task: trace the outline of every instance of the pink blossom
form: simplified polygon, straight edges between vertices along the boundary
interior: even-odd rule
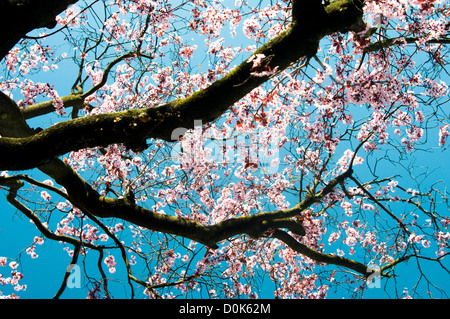
[[[359,165],[363,163],[364,159],[363,158],[358,156],[354,156],[354,152],[350,151],[352,150],[347,149],[344,153],[344,155],[339,159],[337,163],[340,167],[338,171],[338,172],[342,173],[346,171],[347,171],[352,160],[353,160],[353,165]]]
[[[423,237],[425,236],[423,235],[418,235],[413,233],[409,236],[408,241],[410,243],[419,243],[421,242]]]
[[[183,46],[180,50],[180,56],[184,58],[189,59],[197,47],[198,46],[195,45],[191,46]]]
[[[85,17],[84,14],[80,14],[80,9],[76,6],[70,6],[69,8],[65,10],[64,15],[66,16],[62,17],[61,16],[61,15],[56,16],[56,22],[62,26],[71,25],[69,26],[74,27],[82,24]]]
[[[43,238],[41,237],[35,236],[34,241],[34,243],[39,244],[37,245],[42,245],[44,242]]]
[[[398,181],[393,180],[389,182],[388,183],[388,184],[390,188],[391,192],[395,192],[395,188],[398,184]]]
[[[359,236],[359,232],[355,229],[351,227],[347,227],[345,231],[346,231],[347,238],[345,240],[345,244],[349,246],[354,246],[358,241]]]
[[[439,135],[439,145],[441,145],[441,146],[445,144],[448,136],[449,136],[449,125],[447,124],[441,127],[440,126]]]
[[[244,35],[250,39],[255,39],[259,38],[259,32],[261,28],[259,21],[254,17],[253,17],[246,19],[243,24],[243,29]]]
[[[256,72],[252,72],[251,75],[258,77],[272,76],[273,75],[278,71],[278,67],[276,67],[273,69],[267,68],[267,69],[260,71]]]
[[[411,194],[412,197],[414,197],[421,192],[417,191],[419,190],[408,188],[406,192]]]
[[[116,264],[114,256],[110,255],[104,259],[104,263],[109,267],[109,272],[111,273],[115,273],[116,269],[116,267],[115,269]]]
[[[335,241],[339,239],[340,235],[340,233],[338,232],[334,232],[332,233],[331,233],[328,240],[329,244],[330,245],[335,242]]]
[[[422,128],[416,127],[414,126],[406,130],[406,132],[408,136],[410,142],[413,143],[419,141],[422,137],[424,132]]]
[[[33,259],[37,258],[38,256],[35,251],[35,246],[33,245],[31,246],[26,249],[26,253]]]
[[[374,210],[374,206],[372,204],[366,203],[362,202],[364,203],[361,203],[361,208],[364,210]]]
[[[421,241],[421,244],[424,246],[422,247],[429,248],[431,243],[429,240],[425,240],[425,239]]]
[[[346,201],[342,201],[340,206],[344,209],[345,213],[348,217],[351,217],[353,213],[352,210],[352,205],[351,203]]]
[[[402,299],[412,299],[412,297],[410,296],[407,288],[406,287],[403,291]]]
[[[256,68],[261,66],[261,62],[264,60],[265,56],[264,54],[255,54],[250,57],[247,62],[249,63],[252,62],[253,68]]]
[[[422,111],[417,111],[415,112],[416,118],[416,119],[418,122],[422,122],[426,119],[425,118]]]
[[[17,269],[17,268],[19,265],[17,262],[13,261],[12,260],[9,264],[9,267],[13,269]]]
[[[114,232],[119,232],[124,230],[125,229],[123,223],[120,223],[116,224],[114,228]]]
[[[50,201],[51,197],[47,191],[41,191],[41,198],[45,200],[46,201]]]
[[[54,185],[53,181],[49,179],[45,180],[42,182],[47,185],[52,186]]]

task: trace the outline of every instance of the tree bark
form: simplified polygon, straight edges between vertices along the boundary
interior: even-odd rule
[[[55,17],[70,5],[79,0],[0,0],[0,59],[3,59],[14,46],[32,30],[40,28],[53,28],[56,24]]]

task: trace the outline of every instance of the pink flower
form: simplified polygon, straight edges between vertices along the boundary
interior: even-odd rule
[[[35,259],[36,258],[39,256],[35,253],[35,246],[33,245],[29,247],[26,250],[27,254],[31,256],[31,258]]]
[[[422,111],[417,111],[415,112],[416,118],[416,119],[418,122],[422,122],[426,119],[425,118]]]
[[[17,262],[13,261],[9,263],[10,268],[14,269],[18,269],[17,268],[19,264]]]
[[[123,231],[125,229],[123,223],[119,223],[115,225],[114,230],[116,232]]]
[[[345,201],[341,202],[341,205],[340,205],[342,209],[344,209],[346,215],[350,217],[351,217],[353,213],[352,210],[352,204],[350,202]]]
[[[407,288],[406,287],[403,291],[403,294],[402,299],[412,299],[412,297],[410,296]]]
[[[238,184],[233,185],[233,193],[237,201],[244,201],[245,199],[246,189],[242,182],[236,183]]]
[[[421,242],[423,237],[425,236],[423,235],[417,235],[413,233],[409,236],[408,241],[410,243],[417,243]]]
[[[42,191],[41,194],[41,199],[42,197],[45,201],[49,201],[51,198],[51,197],[48,193],[47,191]]]
[[[259,32],[261,28],[259,23],[257,19],[255,17],[251,17],[251,18],[245,20],[243,26],[243,31],[245,36],[251,39],[255,39],[259,37],[257,35]]]
[[[345,240],[345,244],[349,246],[353,246],[357,243],[359,235],[359,232],[355,229],[351,227],[347,227],[346,232],[347,236],[348,236]]]
[[[80,10],[78,7],[74,6],[70,6],[69,8],[65,10],[65,16],[63,17],[59,16],[61,15],[56,16],[56,21],[59,25],[64,26],[69,25],[72,27],[74,27],[82,24],[82,20],[80,20],[84,18],[84,15],[80,14]]]
[[[449,135],[449,125],[447,124],[441,127],[440,126],[439,137],[439,145],[444,145],[446,142],[447,138]]]
[[[27,286],[28,285],[18,285],[18,284],[14,286],[14,290],[17,291],[26,290]]]
[[[256,55],[252,55],[248,60],[247,63],[253,62],[253,66],[251,67],[256,68],[261,66],[261,64],[262,60],[266,57],[265,56],[264,54],[254,54]]]
[[[410,193],[412,197],[414,197],[421,192],[417,191],[419,190],[409,188],[405,191],[408,193]]]
[[[424,246],[422,247],[429,248],[430,246],[430,242],[429,240],[425,240],[425,239],[421,241],[421,244]]]
[[[53,181],[49,179],[46,180],[42,182],[47,185],[52,186],[54,185]]]
[[[391,192],[395,192],[395,190],[394,190],[397,185],[398,185],[398,181],[391,181],[387,184],[390,186]]]
[[[116,264],[114,256],[110,255],[111,256],[106,257],[104,261],[104,262],[109,268],[109,272],[111,273],[115,273],[116,269],[115,268]]]
[[[186,46],[185,44],[180,50],[180,56],[184,58],[189,59],[197,47],[196,45],[190,46]]]
[[[252,72],[251,75],[258,77],[262,77],[274,75],[278,70],[278,67],[273,68],[275,69],[269,69],[271,68],[267,67],[267,70],[263,70],[258,72]]]
[[[335,242],[335,241],[339,239],[340,235],[340,233],[338,232],[334,232],[332,233],[331,233],[328,240],[329,244],[330,245]]]
[[[361,208],[364,210],[374,210],[374,206],[371,204],[365,203],[361,203]]]

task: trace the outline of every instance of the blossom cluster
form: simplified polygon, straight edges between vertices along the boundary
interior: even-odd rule
[[[21,284],[20,281],[23,277],[23,274],[17,270],[19,266],[19,262],[13,261],[7,263],[7,257],[0,257],[0,267],[10,267],[10,276],[6,277],[0,273],[0,282],[1,286],[11,285],[16,292],[26,290],[27,286],[26,284]],[[19,298],[14,292],[8,295],[4,295],[2,291],[0,291],[0,299],[17,299]]]

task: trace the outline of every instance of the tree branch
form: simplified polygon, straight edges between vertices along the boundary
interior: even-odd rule
[[[64,275],[63,281],[60,287],[53,297],[53,299],[59,299],[62,294],[64,291],[67,285],[67,281],[70,275],[70,273],[71,269],[68,267]],[[81,247],[82,246],[78,245],[74,247],[74,250],[73,255],[71,261],[69,265],[75,265],[77,262]]]
[[[409,37],[405,38],[397,38],[382,40],[369,44],[366,48],[365,46],[364,52],[368,53],[378,51],[384,48],[387,48],[396,45],[396,46],[400,46],[406,43],[407,44],[411,44],[415,43],[421,39],[420,37]],[[427,44],[450,44],[450,39],[446,38],[442,38],[440,39],[434,39],[426,41]]]
[[[61,99],[65,108],[69,107],[73,107],[74,109],[72,114],[72,118],[76,118],[75,114],[84,104],[85,99],[89,96],[93,94],[105,85],[107,81],[108,76],[112,68],[120,62],[126,59],[132,58],[138,56],[143,56],[147,58],[152,58],[148,56],[143,54],[138,51],[134,52],[130,52],[122,55],[118,57],[109,63],[105,68],[102,77],[101,81],[95,85],[90,89],[86,92],[83,92],[81,88],[77,91],[69,95],[61,97]],[[46,101],[32,105],[20,110],[24,118],[24,119],[28,119],[47,114],[53,112],[55,109],[53,104],[53,100]]]
[[[90,89],[86,92],[81,94],[81,98],[84,100],[87,97],[93,94],[102,87],[106,84],[108,76],[112,68],[118,63],[126,59],[132,58],[138,56],[142,56],[137,50],[136,52],[132,52],[126,53],[118,57],[112,61],[108,64],[103,72],[102,78],[100,82],[95,85]]]
[[[382,209],[392,218],[396,221],[399,226],[403,229],[405,233],[409,235],[410,233],[406,226],[404,224],[402,220],[396,216],[388,209],[367,190],[357,179],[352,176],[350,176],[350,180],[351,178],[355,183],[368,197]]]
[[[53,28],[56,24],[55,17],[70,5],[79,0],[0,0],[0,59],[3,59],[14,46],[18,42],[29,32],[35,29],[44,27]]]
[[[23,183],[17,180],[10,180],[6,181],[6,184],[3,184],[1,179],[0,181],[0,185],[8,186],[10,189],[7,196],[7,201],[11,204],[18,210],[30,219],[36,226],[41,233],[46,237],[53,240],[64,242],[74,245],[75,247],[80,246],[84,246],[91,249],[97,250],[102,249],[95,245],[85,242],[83,242],[75,238],[69,236],[63,235],[58,235],[54,233],[44,225],[40,219],[36,214],[21,203],[16,199],[18,189],[23,186]],[[16,186],[11,185],[11,181],[15,181]]]

